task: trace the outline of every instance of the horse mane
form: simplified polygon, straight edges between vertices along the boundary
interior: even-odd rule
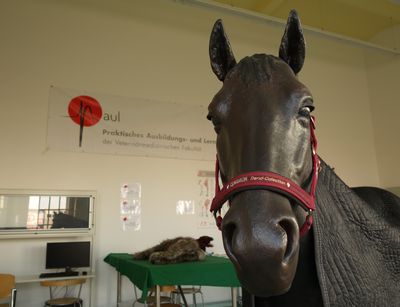
[[[400,239],[399,234],[400,222],[400,198],[393,196],[390,201],[366,202],[344,183],[326,163],[322,161],[317,190],[317,201],[313,228],[315,244],[315,259],[324,305],[329,306],[346,306],[350,304],[354,306],[396,306],[400,301]],[[395,218],[398,223],[392,223]]]

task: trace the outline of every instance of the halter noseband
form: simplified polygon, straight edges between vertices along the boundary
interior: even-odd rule
[[[315,208],[315,193],[317,184],[320,161],[316,152],[317,148],[317,140],[315,134],[315,118],[311,115],[310,126],[310,134],[312,154],[312,160],[313,166],[311,184],[309,193],[304,190],[294,182],[288,178],[276,173],[260,171],[256,172],[250,172],[239,175],[231,179],[220,189],[219,180],[220,171],[219,166],[218,155],[216,160],[215,177],[215,197],[213,198],[210,210],[215,217],[218,228],[221,229],[222,218],[221,213],[221,209],[225,202],[232,198],[234,194],[247,190],[263,189],[270,190],[280,193],[297,202],[308,214],[304,223],[300,230],[300,237],[308,232],[312,225],[313,219],[312,215]]]

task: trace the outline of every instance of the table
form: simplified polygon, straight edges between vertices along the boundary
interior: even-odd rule
[[[39,278],[39,274],[35,275],[16,276],[15,283],[17,284],[38,282],[50,280],[59,280],[78,279],[83,279],[81,278],[87,279],[91,279],[95,277],[94,273],[93,272],[89,272],[85,275],[82,274],[74,276],[55,277],[43,278]]]
[[[198,285],[224,287],[232,287],[232,305],[236,307],[237,287],[240,287],[240,283],[236,275],[233,265],[230,260],[224,257],[208,256],[202,261],[162,265],[152,264],[146,260],[133,260],[131,255],[126,253],[111,253],[104,258],[104,261],[114,267],[118,271],[117,304],[120,302],[120,291],[121,275],[125,275],[130,281],[142,291],[142,300],[146,299],[148,291],[151,287],[156,287],[157,306],[160,306],[160,286],[167,285]]]

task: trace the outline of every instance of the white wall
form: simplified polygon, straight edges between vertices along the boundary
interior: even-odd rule
[[[385,187],[393,187],[400,191],[400,164],[399,160],[400,154],[400,119],[400,98],[398,89],[400,84],[400,80],[399,76],[400,70],[400,55],[390,55],[381,52],[369,50],[366,54],[366,58],[368,77],[368,84],[374,130],[375,143],[377,154],[378,167],[380,171],[380,184]],[[400,25],[386,30],[375,37],[373,42],[382,43],[386,41],[392,42],[392,46],[400,51]]]
[[[195,217],[175,215],[176,200],[192,199],[196,192],[196,175],[198,170],[213,170],[213,162],[46,151],[46,130],[49,85],[100,92],[130,97],[137,97],[197,105],[207,105],[221,85],[209,68],[208,41],[211,28],[216,18],[223,18],[236,58],[259,52],[276,54],[283,31],[283,25],[274,25],[218,11],[212,11],[172,1],[83,0],[37,1],[5,0],[0,3],[0,117],[0,188],[96,190],[98,194],[96,205],[96,255],[95,306],[104,307],[113,306],[116,299],[116,271],[101,260],[110,252],[134,252],[176,235],[212,235],[215,239],[215,252],[223,252],[219,231],[215,229],[197,229]],[[386,163],[397,163],[397,157],[382,154],[375,147],[374,138],[381,140],[387,137],[385,131],[374,130],[372,116],[375,99],[370,101],[369,84],[363,49],[306,32],[308,46],[306,63],[299,77],[314,92],[321,156],[351,185],[386,185]],[[0,271],[21,272],[41,272],[43,268],[43,242],[21,240],[17,241],[1,241]],[[122,182],[141,182],[143,191],[142,204],[142,229],[137,232],[123,232],[119,220],[119,188]],[[48,294],[30,284],[19,292],[19,306],[41,306],[42,297]],[[229,299],[229,289],[205,288],[206,300],[211,301]],[[126,281],[123,293],[124,298],[132,297],[131,287]]]

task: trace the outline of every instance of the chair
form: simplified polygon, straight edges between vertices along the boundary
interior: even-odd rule
[[[182,292],[183,295],[192,294],[193,300],[193,306],[197,307],[196,295],[199,294],[201,298],[202,304],[203,307],[204,307],[204,299],[203,294],[201,290],[201,286],[197,287],[191,286],[193,287],[187,287],[181,288]],[[181,294],[180,290],[178,289],[174,289],[176,290],[172,291],[172,296],[180,298]],[[178,302],[179,304],[179,299]]]
[[[45,302],[44,306],[47,307],[71,306],[78,307],[82,307],[82,301],[80,297],[82,286],[87,280],[83,278],[78,278],[76,279],[54,280],[45,280],[41,282],[41,285],[45,287],[49,287],[50,293],[50,299]],[[54,298],[54,287],[64,287],[66,288],[64,296],[58,298]],[[79,288],[78,296],[74,297],[68,295],[68,288],[71,286],[75,286],[77,285],[81,286]]]
[[[16,303],[16,294],[17,292],[15,288],[15,276],[11,274],[0,274],[0,307],[14,307]],[[6,303],[1,303],[4,301],[9,301]]]
[[[160,305],[164,307],[182,307],[180,306],[182,305],[173,303],[172,298],[172,292],[177,289],[176,288],[175,286],[169,285],[163,285],[165,286],[160,286]],[[154,287],[150,289],[149,288],[149,293],[143,305],[147,306],[151,307],[156,305],[156,297],[155,293],[156,291]],[[137,302],[138,302],[142,301],[140,299],[136,299],[136,300],[133,305]]]

